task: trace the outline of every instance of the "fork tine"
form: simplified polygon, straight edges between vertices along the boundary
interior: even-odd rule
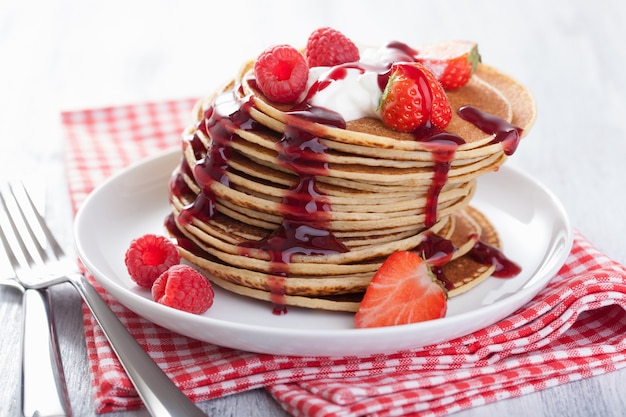
[[[76,263],[68,258],[55,238],[43,218],[39,213],[25,187],[20,182],[13,185],[7,184],[0,185],[0,197],[4,214],[0,216],[4,245],[12,263],[16,278],[23,287],[28,288],[40,289],[66,280],[67,268],[74,269]]]
[[[23,217],[26,221],[27,227],[32,238],[36,243],[38,251],[43,258],[47,258],[47,253],[38,236],[43,236],[44,240],[50,247],[55,257],[59,259],[64,256],[64,252],[62,248],[47,225],[47,224],[37,209],[28,191],[22,182],[12,184],[11,191],[19,209]]]
[[[16,223],[11,213],[14,209],[10,203],[10,196],[6,196],[11,192],[7,185],[0,190],[0,200],[4,209],[3,214],[0,218],[0,236],[8,258],[15,272],[21,267],[27,267],[33,258],[29,258],[29,252],[26,247],[23,240],[18,238],[20,234]],[[17,252],[12,249],[17,245],[21,250]]]
[[[4,228],[2,240],[14,269],[22,268],[24,270],[37,266],[41,267],[54,258],[61,259],[64,254],[62,249],[47,226],[41,215],[34,204],[27,190],[22,182],[16,182],[4,186],[0,192],[0,196],[6,215],[6,224]]]

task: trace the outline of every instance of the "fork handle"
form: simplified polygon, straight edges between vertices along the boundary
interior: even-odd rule
[[[25,289],[23,296],[23,316],[24,336],[22,344],[22,407],[23,415],[27,417],[37,416],[42,417],[63,417],[71,415],[63,371],[55,332],[54,323],[49,305],[48,294],[46,290]]]
[[[83,275],[74,275],[69,279],[81,296],[95,318],[116,354],[149,413],[156,417],[176,417],[180,416],[193,417],[207,416],[186,396],[177,387],[148,355],[132,336],[91,284],[87,280]]]

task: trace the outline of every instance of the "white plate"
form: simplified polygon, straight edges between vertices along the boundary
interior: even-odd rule
[[[163,221],[168,212],[168,181],[171,171],[179,161],[179,150],[175,149],[138,163],[108,180],[89,196],[77,214],[74,231],[79,257],[107,291],[129,309],[157,324],[187,336],[223,346],[257,352],[292,355],[361,355],[396,351],[440,342],[464,335],[492,324],[512,313],[527,302],[543,288],[564,262],[570,250],[573,238],[567,215],[558,200],[538,182],[519,171],[506,166],[495,172],[480,178],[473,204],[487,215],[500,232],[506,255],[522,266],[522,273],[511,279],[490,278],[472,290],[450,300],[446,318],[423,323],[374,329],[354,329],[351,314],[315,311],[290,307],[287,315],[281,316],[274,315],[270,304],[229,293],[217,288],[214,304],[204,315],[194,315],[163,306],[151,300],[149,291],[140,288],[128,277],[123,260],[130,240],[146,233],[163,233]]]

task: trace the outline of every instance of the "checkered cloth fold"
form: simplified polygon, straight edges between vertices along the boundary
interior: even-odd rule
[[[487,328],[448,342],[393,354],[358,357],[294,357],[252,353],[225,348],[188,338],[153,324],[129,311],[91,280],[120,319],[150,355],[192,400],[202,401],[264,386],[288,412],[296,416],[397,416],[402,415],[441,416],[472,407],[612,371],[626,366],[626,268],[605,256],[577,231],[572,250],[560,271],[532,301],[505,319]],[[67,141],[67,171],[73,207],[76,211],[87,195],[106,178],[132,162],[178,144],[182,130],[191,119],[190,112],[196,99],[189,99],[66,112],[61,114]],[[141,407],[141,402],[96,322],[85,307],[84,324],[96,406],[99,413]]]

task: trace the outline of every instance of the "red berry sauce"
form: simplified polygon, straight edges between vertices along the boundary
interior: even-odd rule
[[[326,196],[317,188],[315,175],[328,176],[328,166],[325,147],[317,136],[299,128],[298,125],[316,123],[344,128],[346,122],[336,113],[325,109],[301,105],[286,114],[288,122],[283,136],[277,144],[278,162],[298,175],[298,182],[285,193],[281,204],[282,224],[266,238],[256,242],[246,242],[240,245],[243,248],[253,248],[262,249],[269,253],[275,277],[270,280],[270,290],[275,314],[286,314],[284,298],[284,281],[288,276],[289,271],[288,266],[293,255],[321,255],[347,252],[348,248],[335,238],[330,229],[330,215],[332,211],[331,205]]]
[[[451,290],[453,288],[453,284],[447,279],[443,271],[443,266],[451,260],[453,255],[457,248],[450,240],[446,239],[441,236],[431,232],[426,232],[423,240],[413,251],[417,253],[425,259],[433,273],[437,278],[444,285],[447,290]]]
[[[502,143],[504,153],[509,156],[515,152],[520,141],[523,130],[498,117],[485,112],[472,106],[462,106],[457,113],[461,118],[473,124],[486,133],[495,135],[491,143]]]
[[[501,278],[511,278],[518,275],[521,271],[521,267],[509,259],[497,248],[477,239],[476,243],[470,251],[470,256],[477,262],[482,264],[495,266],[495,270],[492,275]]]
[[[339,113],[310,105],[312,97],[335,81],[343,79],[350,68],[362,71],[377,71],[380,89],[385,89],[391,64],[398,61],[414,61],[417,52],[403,43],[395,42],[388,45],[392,50],[388,64],[377,67],[356,63],[343,64],[333,68],[326,77],[313,84],[303,102],[296,104],[286,115],[287,125],[283,136],[276,146],[278,162],[295,173],[299,180],[284,194],[281,204],[282,223],[277,229],[259,241],[242,242],[239,246],[241,255],[245,255],[258,248],[269,253],[272,269],[268,282],[275,315],[286,314],[284,286],[289,276],[289,265],[294,255],[315,255],[343,253],[350,250],[330,232],[332,208],[327,196],[317,188],[316,176],[328,175],[326,148],[320,139],[323,129],[318,125],[345,128],[345,122]],[[177,220],[184,225],[196,219],[206,222],[217,215],[216,196],[212,188],[216,182],[229,187],[229,159],[233,150],[230,143],[238,138],[234,130],[258,131],[266,129],[250,117],[250,108],[255,105],[251,98],[240,99],[231,91],[219,96],[205,113],[194,134],[183,138],[183,148],[191,147],[197,162],[192,173],[184,159],[178,173],[171,178],[169,186],[171,194],[180,196],[193,194],[182,178],[183,173],[192,177],[201,189],[194,201],[183,209]],[[433,154],[433,179],[427,194],[425,226],[430,227],[437,222],[438,197],[448,178],[448,173],[458,147],[465,143],[460,137],[429,125],[414,131],[415,139],[423,143]],[[458,115],[487,133],[494,135],[493,143],[502,143],[506,154],[511,155],[516,149],[521,133],[520,129],[501,119],[470,106],[459,108]],[[425,239],[415,250],[423,255],[439,279],[447,286],[451,285],[445,278],[442,267],[450,260],[456,248],[450,241],[432,233],[427,233]],[[495,276],[510,277],[519,273],[519,267],[510,261],[497,249],[478,241],[470,253],[477,262],[496,265]],[[202,253],[201,249],[181,233],[170,214],[164,223],[181,247],[198,254]],[[211,145],[207,151],[198,134],[209,136]],[[248,80],[253,87],[255,80]]]

